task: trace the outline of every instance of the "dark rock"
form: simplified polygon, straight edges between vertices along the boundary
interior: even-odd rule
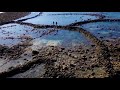
[[[81,59],[86,60],[88,59],[84,57],[84,58]]]
[[[66,49],[64,48],[59,48],[59,51],[61,52]]]
[[[92,76],[96,75],[94,74],[96,73],[92,73]]]
[[[55,62],[58,61],[54,59],[50,61]]]
[[[68,56],[71,56],[71,53],[68,53]]]
[[[15,53],[11,50],[9,50],[8,53]]]
[[[23,54],[26,56],[28,54]]]
[[[99,37],[102,39],[103,39],[103,37]]]
[[[87,56],[84,55],[83,57],[85,58]]]
[[[15,67],[12,66],[8,68],[10,69],[8,70],[11,70]]]
[[[52,53],[50,52],[48,52],[47,55],[52,55]]]
[[[92,58],[92,56],[88,57],[91,58]]]
[[[115,49],[119,52],[120,52],[120,48]]]
[[[68,67],[63,68],[66,70],[68,70]]]
[[[106,40],[106,42],[109,42],[109,40]]]
[[[90,45],[93,47],[95,47],[95,45]]]
[[[70,67],[75,67],[75,65],[74,64],[70,64]]]
[[[0,55],[2,55],[6,53],[8,53],[9,49],[9,47],[0,45]]]
[[[89,49],[85,50],[88,51],[89,51]]]
[[[28,60],[26,58],[23,60]]]
[[[37,51],[32,51],[33,56],[34,55],[38,55],[40,53]]]
[[[65,50],[65,48],[60,48],[63,50]]]
[[[99,65],[92,65],[91,68],[99,67]]]

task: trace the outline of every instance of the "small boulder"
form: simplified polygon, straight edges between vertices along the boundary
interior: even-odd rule
[[[34,55],[38,55],[40,53],[37,51],[32,51],[33,56]]]

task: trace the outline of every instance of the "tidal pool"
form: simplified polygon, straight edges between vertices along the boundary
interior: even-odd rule
[[[41,15],[35,18],[24,21],[25,22],[36,24],[49,25],[53,25],[53,20],[56,24],[56,21],[58,25],[68,25],[75,22],[88,20],[91,19],[92,20],[97,19],[100,17],[88,15],[80,15],[80,12],[76,13],[76,14],[73,12],[66,13],[64,12],[55,12],[57,13],[53,12],[55,13],[51,12],[43,12]],[[81,14],[83,14],[82,12]],[[76,15],[77,14],[79,15]]]
[[[108,18],[111,19],[115,19],[113,18],[118,19],[120,19],[120,12],[101,12],[101,14],[106,16],[107,20]]]
[[[27,39],[32,39],[30,40],[34,39],[33,41],[38,42],[36,43],[41,43],[41,47],[43,45],[54,45],[52,46],[61,45],[66,47],[70,46],[81,45],[79,44],[84,45],[86,44],[87,46],[89,43],[89,41],[80,33],[75,31],[65,30],[59,30],[55,28],[40,29],[36,28],[36,29],[30,26],[15,24],[5,24],[7,25],[0,26],[0,44],[3,45],[12,46],[17,44],[21,42],[26,40]]]
[[[55,30],[55,31],[47,35],[45,35],[41,37],[34,40],[33,41],[34,46],[37,47],[52,46],[58,46],[69,47],[83,45],[84,46],[88,46],[92,43],[84,37],[85,36],[81,34],[81,33],[73,31],[67,30]]]
[[[23,41],[27,38],[31,38],[31,36],[30,36],[32,32],[30,31],[34,28],[27,26],[16,24],[7,24],[5,25],[0,26],[0,44],[3,45],[12,46],[17,44],[22,41]]]
[[[104,39],[109,39],[120,38],[120,22],[97,22],[93,23],[90,23],[82,25],[81,27],[95,35],[97,37],[101,39],[101,38]]]

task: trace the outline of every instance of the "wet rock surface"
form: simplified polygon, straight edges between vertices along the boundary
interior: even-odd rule
[[[41,25],[37,24],[27,23],[20,21],[15,21],[15,23],[19,23],[20,25],[24,25],[33,27],[32,31],[36,31],[36,33],[40,32],[39,38],[40,37],[46,37],[46,36],[54,34],[55,35],[59,35],[57,30],[66,29],[72,31],[81,33],[86,38],[92,42],[88,45],[82,44],[77,44],[70,46],[65,47],[55,42],[48,42],[45,45],[46,41],[45,40],[42,44],[39,42],[34,40],[39,37],[30,37],[30,39],[25,39],[25,41],[12,46],[13,47],[9,47],[6,45],[0,45],[0,78],[102,78],[115,77],[120,75],[119,73],[120,69],[120,40],[119,38],[107,39],[105,40],[103,36],[101,36],[102,40],[98,38],[88,31],[82,28],[71,26],[62,26],[46,25]],[[104,15],[94,14],[86,14],[88,15],[100,17],[100,19],[104,19],[105,17]],[[49,30],[42,31],[41,28],[44,28]],[[66,44],[70,42],[69,40]],[[8,27],[3,27],[6,28],[10,28]],[[16,26],[11,26],[14,27]],[[38,28],[40,29],[35,29]]]
[[[39,64],[41,65],[35,65],[28,70],[22,73],[20,73],[9,78],[42,78],[44,73],[45,73],[45,69],[43,68],[45,68],[44,64]]]
[[[31,13],[29,12],[9,12],[5,13],[1,13],[0,16],[0,24],[13,21],[14,20],[25,16]]]

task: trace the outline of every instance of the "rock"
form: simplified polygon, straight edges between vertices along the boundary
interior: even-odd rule
[[[93,58],[91,56],[88,58]]]
[[[40,53],[37,51],[32,51],[33,56],[34,55],[38,55]]]
[[[75,67],[75,64],[70,64],[71,67]]]
[[[52,55],[52,52],[49,52],[49,51],[45,54],[48,55]]]
[[[90,45],[93,47],[95,47],[95,45]]]
[[[83,55],[84,58],[87,56]]]
[[[66,49],[64,48],[59,48],[59,52],[61,52]]]
[[[111,42],[108,40],[106,40],[106,42]]]
[[[26,58],[23,60],[28,60]]]
[[[99,37],[102,39],[103,39],[103,37]]]
[[[98,69],[99,65],[92,65],[91,68],[93,68],[97,67]]]
[[[64,65],[62,65],[62,68],[65,69],[67,67]]]
[[[77,59],[79,57],[75,55],[74,54],[74,58]]]
[[[71,53],[68,53],[68,56],[71,56]]]
[[[26,56],[28,54],[25,53],[24,55]]]
[[[84,58],[81,59],[86,60],[88,59],[84,57]]]
[[[119,52],[120,52],[120,48],[115,49]]]
[[[89,51],[89,49],[86,49],[86,51]]]
[[[94,76],[96,74],[94,72],[90,75]]]

